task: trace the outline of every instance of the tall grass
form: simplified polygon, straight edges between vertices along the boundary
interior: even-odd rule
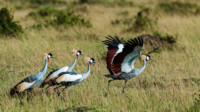
[[[149,31],[138,33],[121,32],[128,27],[122,24],[118,26],[113,26],[109,23],[120,15],[117,14],[123,10],[130,12],[128,16],[134,16],[140,9],[137,7],[124,7],[124,9],[117,7],[105,7],[101,5],[90,5],[89,13],[83,15],[90,17],[93,27],[89,28],[75,26],[59,31],[51,27],[43,28],[39,31],[34,29],[26,29],[24,35],[22,35],[21,40],[12,38],[10,39],[0,39],[0,86],[0,111],[7,111],[11,112],[22,111],[22,112],[29,111],[73,111],[78,109],[82,109],[94,111],[124,111],[137,112],[146,111],[150,112],[177,111],[185,111],[194,105],[195,99],[192,95],[199,91],[200,68],[199,57],[200,53],[199,28],[200,24],[198,16],[183,17],[178,15],[170,16],[164,13],[161,14],[157,24],[160,33],[174,35],[178,33],[179,37],[176,44],[179,46],[172,51],[165,50],[158,54],[151,54],[152,60],[148,62],[144,71],[138,76],[130,80],[127,84],[125,91],[131,98],[133,100],[129,100],[122,92],[124,81],[115,81],[110,84],[110,91],[108,96],[104,98],[104,95],[107,90],[107,81],[109,80],[102,75],[108,74],[105,61],[102,57],[105,56],[107,49],[101,42],[108,35],[115,35],[115,33],[120,37],[127,39],[136,37],[142,34],[153,33]],[[26,102],[26,93],[22,98],[23,101],[25,106],[21,107],[17,96],[11,98],[9,95],[9,90],[16,84],[24,78],[40,71],[44,65],[44,61],[41,56],[45,52],[51,52],[55,58],[51,60],[48,66],[48,74],[53,69],[71,65],[74,58],[70,53],[73,48],[81,50],[84,56],[93,57],[97,63],[92,65],[91,72],[88,78],[82,83],[71,87],[62,93],[66,100],[66,101],[59,100],[51,87],[45,93],[41,94],[41,89],[36,88],[31,95],[30,102]],[[17,21],[24,27],[33,26],[31,25],[37,22],[33,19],[23,19],[31,10],[16,10],[14,16]],[[83,61],[83,57],[80,56],[73,71],[74,72],[83,73],[87,71],[87,66]],[[135,64],[135,68],[139,68],[143,65],[138,59]],[[148,2],[140,1],[133,1],[139,4],[148,5]],[[153,1],[150,5],[153,6],[157,3]],[[180,50],[183,46],[186,50]]]

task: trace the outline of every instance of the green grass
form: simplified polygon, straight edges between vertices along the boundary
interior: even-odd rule
[[[28,7],[18,10],[14,10],[14,21],[19,21],[19,24],[25,29],[24,34],[20,36],[20,39],[12,38],[7,39],[3,38],[0,39],[0,86],[0,111],[5,112],[14,112],[19,111],[24,112],[31,111],[29,112],[57,111],[61,112],[66,111],[75,111],[79,109],[103,112],[114,112],[128,111],[131,112],[141,112],[146,111],[150,112],[177,111],[183,112],[195,107],[198,101],[192,95],[199,92],[199,75],[200,71],[199,50],[200,46],[199,37],[199,28],[200,24],[198,15],[184,16],[178,15],[171,16],[164,12],[160,14],[157,22],[158,32],[162,32],[162,34],[178,35],[176,46],[173,50],[168,50],[164,49],[161,53],[154,53],[150,55],[153,60],[147,62],[147,65],[144,71],[138,76],[128,81],[125,91],[132,100],[129,100],[122,92],[124,81],[115,81],[110,84],[110,91],[108,96],[104,98],[104,95],[107,90],[107,85],[108,79],[102,76],[109,73],[106,68],[105,55],[107,48],[101,41],[105,40],[106,35],[114,36],[116,33],[119,37],[123,37],[125,40],[139,36],[143,34],[153,34],[152,30],[147,30],[137,33],[127,32],[123,32],[128,26],[124,24],[114,25],[109,23],[117,18],[121,18],[125,15],[119,15],[119,13],[126,11],[128,12],[127,18],[134,17],[140,9],[139,7],[106,7],[100,4],[95,5],[88,5],[88,11],[87,13],[79,11],[75,12],[87,18],[91,18],[92,27],[89,28],[75,25],[68,28],[64,28],[60,25],[58,30],[53,27],[47,27],[37,28],[31,26],[39,24],[38,21],[32,18],[25,18],[29,13],[38,11],[40,9],[33,9]],[[53,69],[71,65],[74,59],[70,52],[74,48],[81,51],[84,55],[95,59],[96,63],[91,66],[91,72],[88,78],[82,83],[71,87],[62,93],[66,100],[65,102],[58,99],[52,88],[49,89],[42,94],[40,88],[35,88],[31,96],[29,104],[26,100],[27,95],[25,93],[22,99],[24,105],[22,108],[19,103],[19,99],[15,95],[12,99],[9,95],[9,90],[20,81],[26,77],[39,72],[44,67],[44,61],[42,58],[42,54],[51,52],[53,54],[54,58],[50,60],[47,72],[48,73]],[[87,71],[87,66],[83,61],[84,57],[80,56],[73,71],[74,72],[83,73]],[[145,7],[152,7],[153,11],[159,2],[160,1],[134,1],[135,4]],[[14,7],[13,2],[0,0],[0,8],[4,7],[5,3],[9,7]],[[136,69],[142,67],[142,62],[138,59],[135,64]],[[55,5],[54,9],[66,9],[68,6],[58,7]],[[149,15],[151,18],[156,19],[155,15]],[[80,3],[77,7],[82,7]],[[45,21],[41,21],[42,25]],[[200,5],[197,1],[196,4]],[[149,46],[144,46],[144,48]]]

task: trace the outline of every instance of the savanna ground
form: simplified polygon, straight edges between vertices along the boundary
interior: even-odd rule
[[[190,110],[195,105],[198,100],[194,100],[199,92],[200,81],[200,39],[199,37],[200,15],[190,12],[186,12],[186,8],[181,12],[167,12],[157,8],[158,4],[165,1],[157,0],[152,1],[148,0],[138,0],[130,1],[116,0],[120,3],[111,0],[102,2],[92,3],[80,3],[74,0],[66,0],[61,3],[35,3],[30,0],[25,1],[23,0],[0,0],[0,8],[6,7],[13,10],[14,20],[19,22],[24,31],[17,36],[7,35],[5,36],[1,35],[0,42],[0,106],[0,111],[36,111],[57,111],[61,112],[68,111],[78,111],[77,108],[82,108],[86,111],[90,109],[93,111],[144,111],[152,112],[175,111],[185,111]],[[144,71],[138,76],[128,81],[125,91],[131,100],[121,93],[125,81],[115,81],[110,84],[110,91],[108,97],[103,97],[107,89],[107,83],[108,79],[102,76],[109,73],[106,67],[105,59],[107,48],[102,42],[108,34],[112,36],[116,34],[126,40],[132,38],[145,34],[152,34],[156,31],[164,35],[166,34],[174,36],[178,36],[176,43],[172,45],[166,45],[161,47],[162,51],[159,53],[154,53],[150,54],[153,60],[149,61]],[[53,69],[71,65],[74,59],[70,52],[73,48],[81,50],[84,55],[95,59],[96,63],[92,65],[91,72],[88,78],[82,83],[71,87],[62,93],[67,101],[63,101],[57,97],[52,88],[48,89],[44,94],[40,93],[42,89],[38,88],[34,89],[29,103],[27,102],[25,93],[22,99],[24,106],[20,106],[19,100],[17,96],[9,97],[9,90],[20,81],[26,77],[39,72],[44,67],[44,61],[41,54],[51,52],[55,58],[51,59],[48,65],[48,73]],[[58,10],[65,10],[67,7],[73,9],[75,14],[78,14],[90,21],[91,27],[80,25],[67,26],[60,25],[58,26],[54,25],[46,26],[40,24],[49,24],[46,21],[56,18],[50,15],[46,17],[37,17],[27,16],[32,12],[36,12],[45,7],[49,7]],[[151,8],[147,17],[157,21],[152,27],[138,31],[130,31],[130,24],[123,24],[120,20],[133,17],[133,22],[138,12],[145,8]],[[84,57],[80,56],[73,70],[74,72],[83,73],[87,71],[87,66],[83,61]],[[137,68],[141,68],[144,62],[137,60],[135,66]],[[200,7],[200,3],[196,0],[191,0],[189,3],[194,4]],[[144,52],[147,52],[151,46],[145,46]],[[187,0],[181,0],[180,3],[188,3]],[[116,24],[112,21],[118,21]],[[174,2],[169,0],[168,3]]]

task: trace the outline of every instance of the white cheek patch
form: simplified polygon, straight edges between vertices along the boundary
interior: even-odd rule
[[[94,61],[90,60],[90,64],[91,63]]]
[[[149,60],[149,57],[147,55],[147,60]]]
[[[50,55],[48,55],[48,58],[50,58]]]
[[[77,52],[77,55],[80,55],[80,52]]]

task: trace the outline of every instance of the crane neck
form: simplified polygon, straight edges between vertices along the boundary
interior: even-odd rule
[[[88,62],[88,71],[82,75],[81,82],[83,81],[89,76],[91,64],[92,63]]]
[[[143,63],[144,61],[144,63],[142,67],[138,70],[137,74],[134,75],[137,76],[145,69],[146,63],[146,59],[144,59]]]
[[[71,72],[75,65],[78,58],[78,55],[75,55],[75,57],[74,61],[70,67],[69,67],[67,71],[70,72]]]
[[[45,64],[41,72],[45,75],[47,70],[47,66],[49,61],[49,58],[48,58],[46,59],[45,60]]]

